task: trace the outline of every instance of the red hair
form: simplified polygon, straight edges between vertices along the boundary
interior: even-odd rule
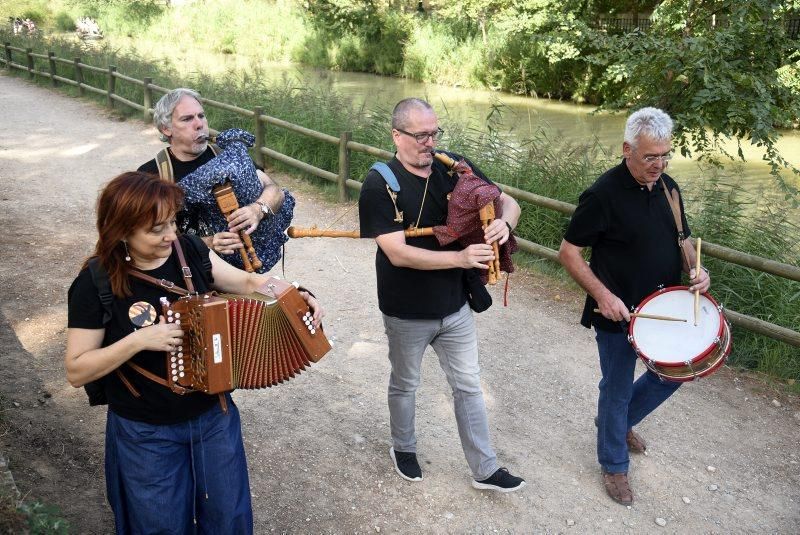
[[[125,260],[126,253],[123,241],[134,231],[145,227],[149,228],[177,213],[183,204],[184,191],[176,184],[162,180],[156,175],[136,171],[124,173],[114,178],[105,185],[98,198],[96,207],[98,238],[94,254],[108,273],[112,293],[118,297],[131,296],[128,275],[132,268],[131,263]]]

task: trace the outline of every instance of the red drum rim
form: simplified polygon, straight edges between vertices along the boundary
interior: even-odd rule
[[[644,360],[655,363],[663,367],[681,367],[685,366],[684,362],[665,362],[652,359],[639,347],[633,335],[633,328],[638,318],[632,317],[628,329],[628,337],[638,356]],[[689,286],[672,286],[655,291],[647,296],[637,306],[634,311],[639,312],[644,305],[655,298],[663,294],[673,291],[685,290],[688,291]],[[725,324],[727,320],[718,303],[708,292],[702,292],[701,294],[710,301],[720,313],[721,319],[719,328],[716,334],[716,339],[721,339],[725,328]],[[715,344],[711,344],[706,350],[692,358],[689,362],[693,363],[706,357],[719,346]]]
[[[672,382],[689,382],[706,377],[717,371],[726,361],[732,350],[733,345],[732,340],[732,333],[730,329],[730,325],[725,320],[724,323],[723,335],[727,331],[727,342],[724,348],[713,365],[699,373],[683,376],[668,375],[659,373],[658,369],[652,369],[645,360],[646,366],[657,375],[664,380]],[[663,366],[659,364],[657,366]]]

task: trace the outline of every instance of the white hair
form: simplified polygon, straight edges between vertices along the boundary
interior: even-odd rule
[[[187,88],[177,88],[162,96],[157,102],[154,107],[153,116],[153,121],[161,136],[161,141],[170,141],[163,133],[163,129],[170,127],[173,113],[175,108],[181,99],[185,96],[191,97],[200,102],[200,96],[198,92]]]
[[[655,141],[667,141],[672,137],[673,121],[667,113],[660,109],[652,107],[647,107],[638,110],[630,115],[627,120],[624,135],[624,141],[630,145],[635,147],[639,139],[643,136],[645,136]]]

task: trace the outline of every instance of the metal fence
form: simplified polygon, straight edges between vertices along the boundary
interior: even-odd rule
[[[342,132],[338,137],[320,132],[267,115],[260,106],[250,110],[226,103],[201,97],[201,102],[205,105],[228,111],[252,119],[255,138],[256,162],[263,167],[267,157],[309,174],[337,184],[339,199],[343,202],[349,198],[349,190],[359,191],[362,183],[350,177],[350,152],[366,153],[380,159],[390,159],[394,153],[353,141],[351,132]],[[50,79],[54,87],[61,83],[78,88],[82,96],[89,92],[105,96],[107,106],[112,109],[119,103],[142,112],[143,121],[152,121],[154,93],[165,93],[171,90],[154,84],[151,78],[140,80],[120,73],[115,66],[99,67],[83,63],[80,58],[66,59],[58,57],[52,52],[41,54],[12,46],[7,41],[4,45],[5,56],[0,62],[10,71],[14,69],[26,72],[32,80],[37,76]],[[265,141],[267,127],[283,128],[339,147],[338,168],[335,172],[319,168],[267,147]],[[704,241],[704,253],[714,258],[795,281],[800,281],[800,267],[749,254]],[[727,309],[726,314],[732,324],[800,348],[800,332]],[[571,216],[575,205],[498,183],[499,188],[515,199]],[[520,249],[531,254],[558,262],[558,253],[549,247],[518,237]],[[143,103],[134,102],[117,94],[117,80],[143,87]],[[105,88],[95,87],[84,82],[85,72],[100,74],[105,80]],[[71,65],[75,78],[68,78],[58,74],[58,64]],[[14,61],[14,54],[22,58],[24,62]]]
[[[645,16],[629,15],[631,16],[607,17],[601,17],[597,19],[592,23],[592,27],[611,33],[630,33],[636,31],[648,32],[652,26],[652,22],[649,17]],[[787,37],[792,40],[798,40],[800,37],[800,17],[796,16],[784,17],[784,27]],[[710,21],[710,26],[721,26],[727,24],[725,17],[719,17]]]

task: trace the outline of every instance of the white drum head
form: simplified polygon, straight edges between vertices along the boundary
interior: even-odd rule
[[[701,294],[698,321],[698,325],[694,326],[694,293],[681,288],[676,288],[664,292],[648,300],[637,311],[642,313],[686,319],[686,322],[680,322],[640,318],[632,318],[632,334],[634,343],[645,358],[666,364],[673,363],[678,364],[694,360],[711,348],[720,331],[722,317],[714,302],[707,297]]]

